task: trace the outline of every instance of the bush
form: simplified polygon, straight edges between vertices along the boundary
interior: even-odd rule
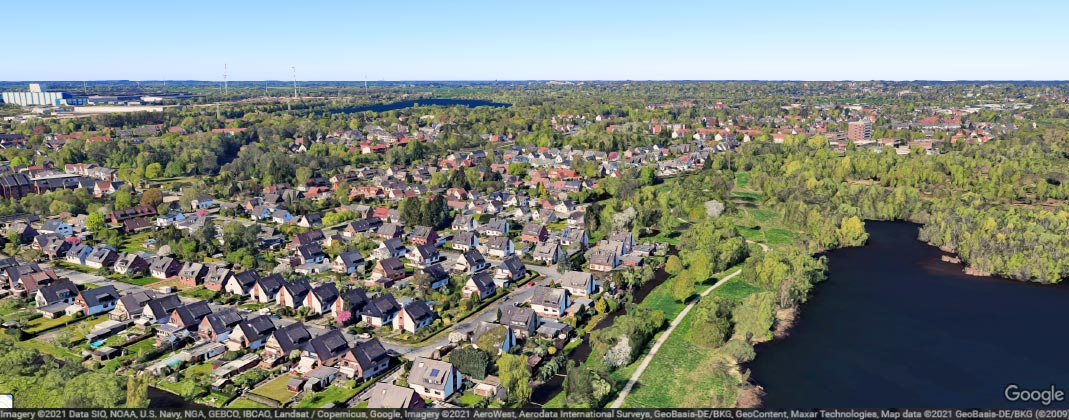
[[[721,349],[724,354],[730,357],[740,364],[752,361],[756,355],[756,353],[752,345],[745,340],[729,340]]]
[[[485,378],[491,359],[490,354],[482,350],[471,347],[463,347],[452,351],[449,355],[449,360],[460,372],[477,379],[481,379]]]

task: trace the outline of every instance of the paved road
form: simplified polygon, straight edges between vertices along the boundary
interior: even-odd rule
[[[658,339],[630,378],[622,391],[610,407],[611,408],[620,408],[627,397],[640,377],[660,348],[678,325],[696,304],[699,300],[695,300],[684,308],[672,321],[668,329]],[[725,277],[701,293],[702,298],[718,287],[742,272],[741,268]]]

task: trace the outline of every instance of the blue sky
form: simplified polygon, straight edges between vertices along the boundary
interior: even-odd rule
[[[595,1],[591,0],[487,1],[318,1],[116,1],[9,2],[3,5],[4,64],[0,64],[0,80],[147,80],[172,79],[221,80],[224,62],[229,66],[230,80],[290,80],[293,65],[300,80],[498,80],[549,79],[588,80],[750,79],[859,80],[1069,79],[1069,2],[1055,1],[782,1]]]

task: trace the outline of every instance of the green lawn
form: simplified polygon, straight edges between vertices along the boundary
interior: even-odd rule
[[[196,384],[194,380],[188,379],[183,380],[173,383],[165,379],[159,381],[156,385],[157,388],[167,391],[176,395],[185,397],[191,393]]]
[[[693,317],[687,316],[666,341],[625,400],[622,407],[627,408],[714,407],[729,407],[733,405],[737,394],[736,388],[737,383],[725,367],[719,366],[714,363],[719,357],[715,350],[702,348],[690,342],[689,337]]]
[[[202,397],[197,399],[198,403],[218,408],[222,408],[235,397],[217,392],[209,392],[208,394]]]
[[[458,402],[460,406],[467,407],[473,407],[477,403],[483,399],[484,397],[476,395],[470,391],[464,393],[458,398]]]
[[[771,210],[760,208],[754,209],[746,209],[745,212],[749,214],[752,218],[759,222],[766,222],[775,219],[779,219],[779,214]]]
[[[272,408],[265,405],[254,401],[243,398],[238,398],[231,403],[228,408],[242,409],[241,408],[255,409],[259,409]]]
[[[143,286],[160,281],[160,280],[150,276],[129,277],[123,276],[116,276],[115,280],[127,283],[136,285]]]
[[[216,292],[207,289],[202,286],[198,286],[198,287],[183,291],[179,292],[179,296],[193,298],[201,300],[208,300],[215,296]]]
[[[565,392],[561,391],[555,397],[548,401],[542,407],[546,409],[553,408],[563,408],[564,402]]]
[[[710,293],[713,295],[721,297],[737,302],[742,300],[752,294],[763,290],[761,288],[751,285],[738,277],[736,277],[729,280]]]
[[[295,378],[292,376],[284,374],[251,391],[255,394],[276,400],[281,403],[285,403],[291,399],[295,393],[288,390],[286,384],[289,380]]]
[[[750,181],[751,175],[749,172],[735,172],[735,187],[745,189],[748,185]]]
[[[799,238],[803,236],[802,234],[785,229],[779,228],[762,228],[759,226],[755,227],[737,226],[736,227],[740,234],[746,238],[746,239],[771,245],[788,245],[796,243]]]
[[[343,387],[331,386],[324,390],[310,395],[306,395],[294,408],[318,408],[329,403],[334,403],[337,405],[346,402],[374,381],[367,381],[359,387],[347,388]],[[354,385],[350,380],[350,384]]]
[[[672,319],[686,306],[672,298],[670,293],[671,277],[661,284],[657,286],[646,296],[641,305],[664,312],[667,319]]]
[[[744,192],[734,191],[732,193],[732,197],[741,201],[752,203],[756,203],[759,202],[761,197],[760,194],[751,192]]]
[[[69,316],[62,316],[54,319],[50,319],[43,317],[32,320],[25,323],[23,330],[28,333],[33,334],[70,323],[75,323],[86,318],[75,319]]]
[[[35,339],[31,339],[15,343],[16,346],[28,349],[33,349],[56,358],[69,361],[77,362],[82,360],[80,352],[76,352],[70,349],[57,346],[43,340]]]

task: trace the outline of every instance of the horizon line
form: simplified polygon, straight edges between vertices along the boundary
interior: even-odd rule
[[[384,79],[374,80],[367,79],[349,80],[298,80],[297,82],[401,83],[408,82],[426,83],[431,82],[472,82],[489,83],[512,82],[686,82],[802,82],[825,83],[888,82],[898,83],[921,82],[1069,82],[1069,79],[406,79],[388,80]],[[103,79],[83,80],[72,79],[68,80],[0,80],[0,83],[11,83],[90,82],[185,82],[208,83],[223,83],[223,80],[179,79]],[[291,83],[293,80],[273,79],[264,79],[260,80],[230,80],[226,83],[261,83],[268,82]]]

